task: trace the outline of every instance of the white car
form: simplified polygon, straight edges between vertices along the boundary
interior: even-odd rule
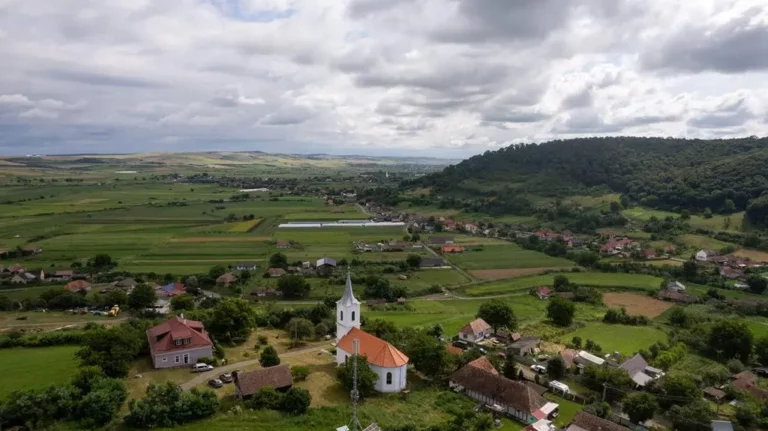
[[[193,366],[193,372],[205,372],[210,371],[214,369],[214,367],[210,365],[202,363],[198,363]]]
[[[541,374],[545,374],[547,372],[547,368],[543,366],[538,364],[535,364],[530,366],[531,370],[532,370]]]

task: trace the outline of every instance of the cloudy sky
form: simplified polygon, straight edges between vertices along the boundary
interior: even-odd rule
[[[768,7],[765,0],[54,0],[0,0],[0,154],[215,150],[257,150],[275,152],[463,157],[514,143],[583,136],[626,135],[693,137],[725,137],[766,134],[768,127]]]

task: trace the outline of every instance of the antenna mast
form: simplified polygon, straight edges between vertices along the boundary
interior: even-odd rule
[[[359,339],[355,338],[353,341],[353,351],[354,349],[353,358],[353,388],[350,394],[352,402],[352,419],[350,426],[351,431],[357,431],[362,429],[358,419],[357,405],[359,398],[359,393],[357,385],[358,366],[359,346]]]

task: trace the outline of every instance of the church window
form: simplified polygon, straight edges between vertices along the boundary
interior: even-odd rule
[[[340,320],[343,321],[343,311],[340,311]]]
[[[355,311],[352,311],[351,319],[354,323],[355,319]]]
[[[392,373],[390,372],[389,371],[386,375],[386,383],[387,385],[391,385],[392,383]]]

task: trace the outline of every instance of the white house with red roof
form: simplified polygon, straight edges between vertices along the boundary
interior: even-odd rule
[[[400,392],[406,388],[407,382],[407,366],[409,358],[391,344],[360,329],[360,302],[355,298],[352,288],[351,279],[348,273],[344,294],[337,304],[336,359],[337,365],[343,365],[354,353],[354,341],[358,339],[358,355],[365,356],[370,369],[378,375],[378,379],[374,387],[376,391],[384,393]]]
[[[147,337],[154,368],[166,368],[192,366],[197,362],[198,358],[213,357],[213,343],[201,322],[187,319],[177,316],[147,330]]]
[[[459,334],[459,338],[462,340],[474,343],[482,340],[491,333],[491,326],[481,318],[477,318],[460,329]]]

